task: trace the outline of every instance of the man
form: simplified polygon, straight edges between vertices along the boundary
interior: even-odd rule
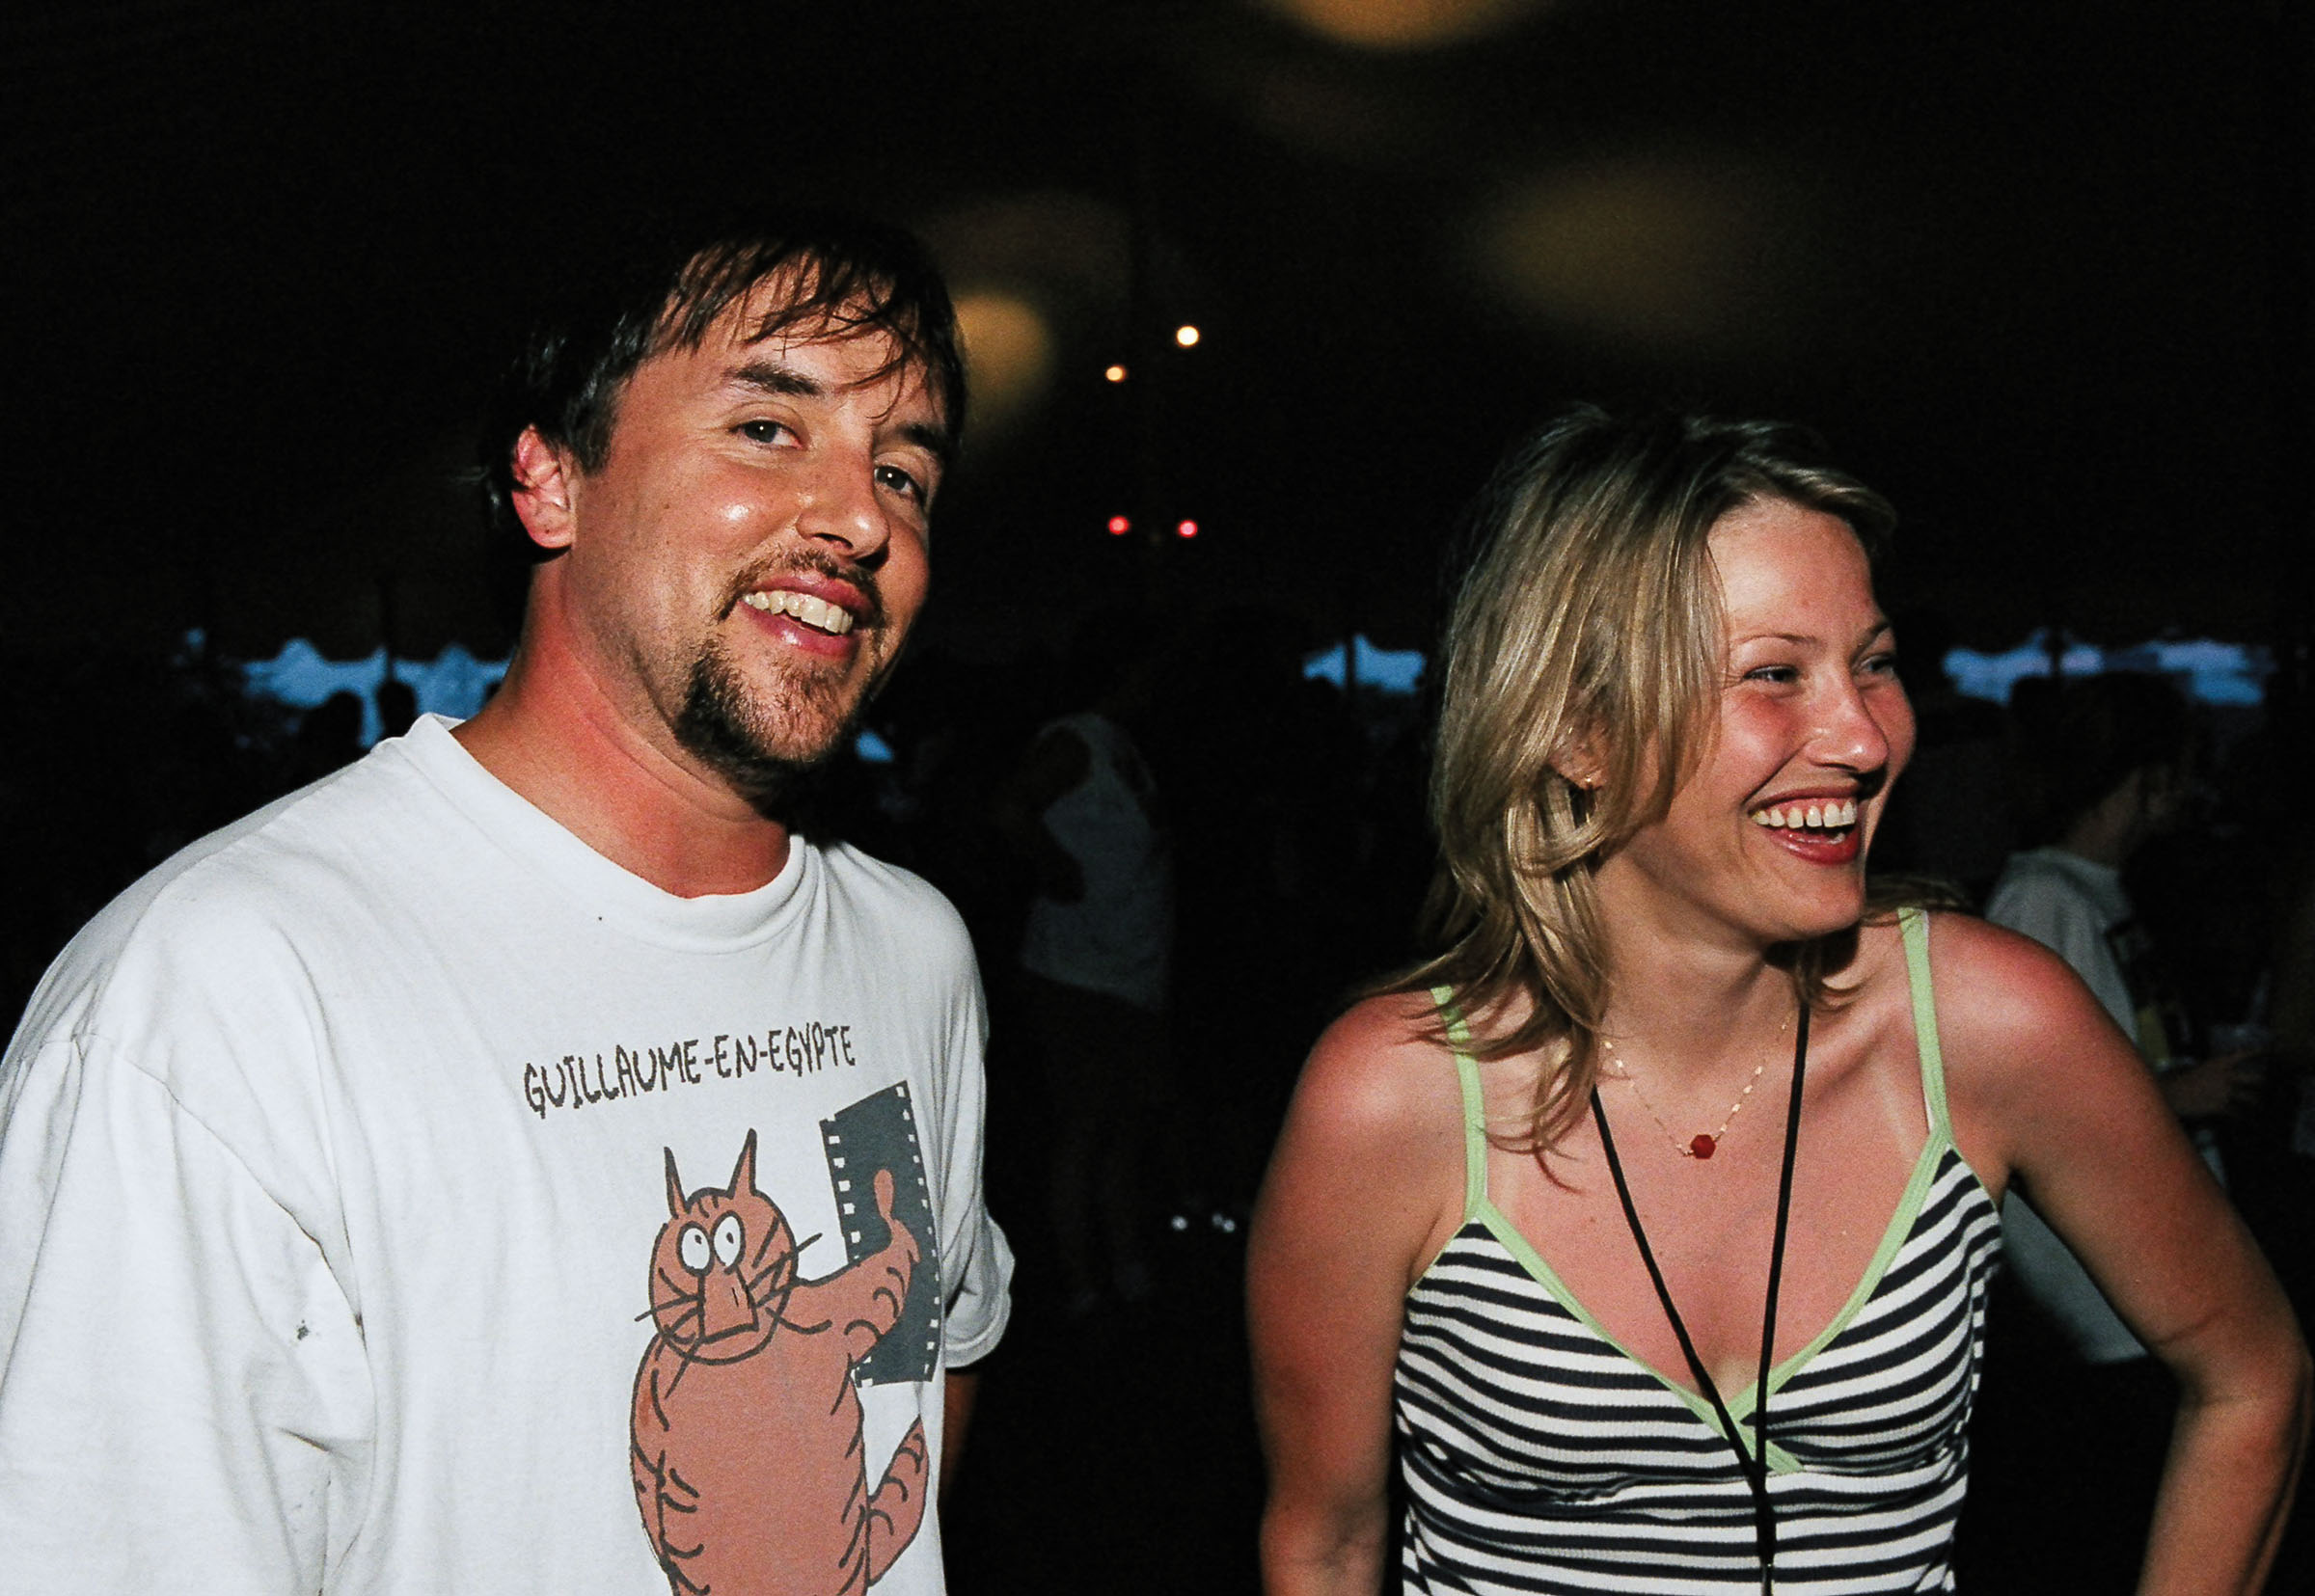
[[[2007,1277],[2031,1309],[2002,1316],[1979,1424],[1987,1467],[1979,1474],[1977,1522],[2003,1529],[2002,1566],[1983,1571],[1990,1589],[2122,1588],[2135,1579],[2167,1444],[2176,1388],[2055,1233],[2015,1189],[2002,1202]],[[2020,736],[2034,772],[2044,845],[2010,854],[1986,903],[1986,918],[2042,942],[2069,963],[2138,1049],[2173,1110],[2194,1126],[2206,1159],[2219,1164],[2207,1124],[2256,1086],[2256,1073],[2242,1055],[2184,1059],[2187,1019],[2121,880],[2129,858],[2177,823],[2188,789],[2193,731],[2185,700],[2163,677],[2118,672],[2067,683],[2042,706],[2025,705]]]
[[[1146,714],[1160,672],[1147,624],[1129,612],[1090,616],[1075,639],[1065,666],[1078,708],[1044,727],[998,798],[998,824],[1036,875],[1019,956],[1023,1018],[1042,1057],[1051,1125],[1048,1209],[1074,1315],[1089,1312],[1111,1292],[1127,1304],[1146,1300],[1154,1289],[1140,1241],[1152,1155],[1166,1146],[1174,1102],[1165,1030],[1174,923],[1174,881],[1170,847],[1155,784],[1129,727]]]
[[[803,773],[838,744],[896,656],[926,591],[928,516],[963,411],[962,371],[947,295],[912,240],[825,218],[674,250],[532,340],[485,470],[495,506],[536,549],[522,643],[501,693],[465,725],[435,721],[177,856],[99,915],[48,974],[0,1071],[0,1588],[770,1592],[939,1592],[942,1559],[930,1501],[965,1393],[945,1368],[980,1358],[1002,1332],[1010,1259],[979,1199],[982,1008],[964,930],[920,881],[784,825]]]

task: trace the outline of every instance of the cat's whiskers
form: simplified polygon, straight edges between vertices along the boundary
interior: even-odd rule
[[[783,1256],[792,1257],[802,1250],[795,1243],[783,1223],[758,1238],[748,1260],[748,1268],[751,1277],[761,1270],[768,1257],[776,1265]]]
[[[766,1304],[774,1293],[782,1294],[793,1288],[800,1270],[797,1253],[791,1252],[776,1259],[753,1275],[743,1279],[743,1285],[751,1303],[760,1308]]]

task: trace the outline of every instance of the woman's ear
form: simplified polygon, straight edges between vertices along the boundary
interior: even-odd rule
[[[1605,762],[1599,755],[1594,738],[1586,733],[1574,739],[1552,759],[1553,769],[1572,785],[1587,792],[1594,791],[1605,783]]]

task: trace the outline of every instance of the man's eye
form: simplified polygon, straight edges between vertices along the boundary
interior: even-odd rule
[[[752,441],[765,443],[777,442],[792,436],[790,429],[784,423],[768,419],[751,419],[740,423],[736,430],[743,436]]]
[[[889,466],[878,466],[875,470],[875,478],[879,485],[891,491],[911,497],[921,504],[928,498],[925,488],[912,473],[900,468]]]

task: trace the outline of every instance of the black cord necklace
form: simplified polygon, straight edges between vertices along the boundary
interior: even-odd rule
[[[1772,1594],[1776,1528],[1767,1483],[1769,1382],[1783,1261],[1785,1249],[1810,1026],[1810,1009],[1804,1001],[1800,1009],[1757,1384],[1757,1403],[1750,1420],[1754,1430],[1754,1447],[1748,1454],[1735,1421],[1698,1352],[1670,1293],[1634,1204],[1596,1086],[1592,1091],[1591,1099],[1602,1145],[1630,1231],[1692,1373],[1721,1425],[1752,1496],[1763,1596]]]

